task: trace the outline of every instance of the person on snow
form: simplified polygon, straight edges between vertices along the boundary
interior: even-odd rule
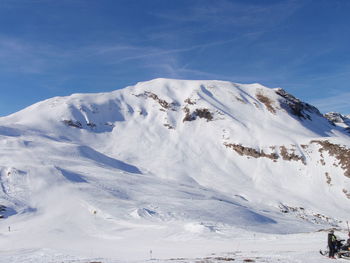
[[[334,234],[334,230],[330,230],[328,234],[328,240],[329,254],[329,258],[331,258],[335,259],[334,254],[335,256],[336,249],[337,239],[335,235]]]
[[[350,250],[350,233],[349,231],[348,236],[349,238],[347,240],[345,245],[340,248],[343,250]]]

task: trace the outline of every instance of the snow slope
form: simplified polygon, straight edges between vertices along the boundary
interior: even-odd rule
[[[0,222],[0,248],[7,248],[0,258],[21,263],[24,257],[47,255],[46,262],[50,261],[51,254],[93,258],[99,256],[121,259],[147,259],[149,249],[160,248],[163,257],[175,257],[179,251],[190,257],[204,252],[206,247],[228,248],[229,241],[238,237],[250,239],[258,233],[261,244],[279,235],[304,233],[332,227],[344,227],[349,215],[344,207],[349,206],[350,190],[350,135],[341,127],[334,126],[314,107],[299,100],[282,90],[269,89],[259,84],[244,85],[221,81],[197,81],[156,79],[109,93],[91,94],[76,94],[66,97],[57,97],[40,102],[12,115],[0,119],[0,203],[4,211],[0,213],[5,217]]]

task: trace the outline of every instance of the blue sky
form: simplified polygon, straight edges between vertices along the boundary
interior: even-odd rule
[[[56,96],[69,95],[73,93],[103,92],[110,91],[143,81],[159,77],[189,79],[217,79],[243,83],[259,83],[272,88],[281,87],[303,100],[315,105],[323,112],[339,111],[345,114],[350,114],[350,1],[344,0],[155,0],[0,0],[0,117],[12,113],[41,100]]]

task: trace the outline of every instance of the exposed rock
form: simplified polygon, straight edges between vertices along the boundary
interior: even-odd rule
[[[174,129],[174,127],[167,123],[163,125],[169,129]]]
[[[67,125],[68,126],[81,129],[83,128],[83,124],[79,121],[69,120],[63,120],[63,123]],[[86,126],[90,127],[91,129],[97,127],[97,125],[95,123],[89,122],[85,124],[87,125]],[[109,124],[104,124],[107,125]]]
[[[207,260],[211,260],[209,261],[208,262],[212,262],[225,261],[235,261],[235,259],[230,257],[208,257],[204,259]],[[202,261],[196,261],[197,262],[202,262]],[[204,262],[206,262],[208,261],[203,261]],[[212,261],[213,260],[215,261]]]
[[[107,122],[103,124],[110,127],[115,127],[115,125],[111,122]]]
[[[257,93],[256,96],[259,101],[264,104],[271,113],[275,114],[276,112],[275,108],[272,106],[273,102],[271,99],[264,95],[260,93]]]
[[[192,105],[196,104],[196,102],[191,100],[192,99],[188,98],[183,101],[186,103]]]
[[[172,102],[170,103],[165,100],[159,98],[158,95],[155,94],[151,92],[147,91],[145,91],[145,92],[141,94],[135,95],[137,97],[147,97],[152,99],[158,102],[160,106],[164,108],[165,109],[170,109],[175,111],[179,104],[175,102]]]
[[[63,123],[67,125],[68,126],[74,127],[77,128],[82,129],[83,126],[82,125],[79,121],[67,120],[63,120]]]
[[[197,109],[193,112],[191,113],[189,108],[185,107],[183,109],[185,113],[185,118],[184,116],[183,122],[187,121],[191,121],[196,120],[197,117],[202,118],[208,119],[206,120],[209,121],[213,120],[213,116],[211,112],[207,109],[205,108]]]
[[[97,126],[97,125],[91,122],[90,122],[86,124],[88,125],[86,126],[90,126],[88,127],[93,128]]]
[[[307,144],[301,144],[300,146],[305,150],[306,149],[309,147]]]
[[[203,108],[201,109],[196,109],[195,112],[196,116],[200,117],[198,118],[204,118],[208,120],[206,121],[210,121],[214,118],[213,117],[211,113],[208,109]]]
[[[262,150],[257,150],[253,148],[242,146],[241,144],[225,143],[224,144],[225,146],[234,150],[240,155],[243,156],[248,156],[256,158],[260,158],[262,157],[271,159],[275,161],[281,156],[283,160],[288,161],[301,161],[306,166],[306,162],[304,157],[296,154],[294,149],[290,149],[288,150],[285,146],[281,146],[279,147],[280,151],[280,156],[275,152],[268,154],[266,153]],[[270,146],[269,148],[273,151],[275,151],[277,147],[278,146]],[[292,150],[292,153],[288,152]]]
[[[325,223],[329,224],[333,226],[338,226],[338,224],[342,222],[341,221],[321,214],[310,211],[302,207],[294,207],[283,204],[279,204],[279,208],[282,213],[289,213],[303,220],[317,224],[325,224]]]
[[[256,158],[262,158],[260,157],[268,158],[273,160],[277,160],[279,158],[277,154],[275,153],[267,154],[262,150],[259,151],[253,148],[247,147],[245,147],[240,144],[224,143],[224,145],[228,148],[230,148],[237,152],[239,155],[244,156],[248,156]]]
[[[312,120],[311,119],[310,115],[306,112],[313,113],[317,114],[321,116],[323,116],[322,115],[317,108],[307,103],[305,103],[296,98],[292,95],[286,92],[285,90],[281,89],[277,89],[275,90],[276,94],[277,94],[283,98],[280,102],[282,108],[283,108],[288,112],[300,118]]]
[[[282,213],[287,213],[292,212],[303,211],[306,210],[302,207],[294,207],[282,204],[279,204],[279,208]]]
[[[328,172],[325,173],[325,174],[327,181],[326,180],[327,184],[331,185],[331,178]]]
[[[324,118],[325,117],[330,121],[334,123],[345,123],[350,122],[350,120],[345,116],[339,113],[335,112],[331,112],[324,114]]]
[[[283,160],[292,161],[290,160],[296,161],[300,161],[304,164],[306,164],[305,158],[301,156],[295,154],[294,149],[292,150],[293,152],[291,153],[290,154],[285,146],[280,146],[280,153],[281,155]]]
[[[344,189],[342,190],[345,195],[349,200],[350,198],[350,194],[348,190]]]
[[[194,115],[190,113],[190,109],[186,107],[184,107],[183,110],[185,113],[185,117],[183,118],[183,122],[188,121],[192,121],[196,119]]]
[[[318,151],[322,154],[326,150],[329,154],[337,159],[340,166],[344,171],[344,175],[350,178],[350,149],[347,148],[338,144],[334,144],[330,142],[327,140],[323,141],[319,140],[314,140],[310,142],[312,143],[316,143],[320,145],[321,147]]]
[[[340,127],[344,128],[344,131],[348,133],[350,133],[350,120],[349,116],[343,115],[339,113],[335,112],[331,112],[324,115],[324,117],[325,117],[329,120],[331,124],[340,126]]]

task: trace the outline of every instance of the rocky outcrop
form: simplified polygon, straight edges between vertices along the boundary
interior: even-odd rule
[[[305,165],[306,163],[305,158],[302,156],[298,156],[300,155],[295,154],[295,150],[294,149],[290,150],[293,151],[290,153],[285,146],[280,146],[280,153],[282,157],[283,160],[292,161],[290,160],[297,161],[302,161]]]
[[[268,158],[275,161],[279,159],[280,157],[285,161],[301,161],[306,166],[306,162],[304,156],[300,156],[295,153],[295,149],[289,149],[288,150],[286,146],[281,146],[279,147],[280,151],[279,152],[265,153],[264,150],[259,150],[241,145],[242,144],[224,143],[225,146],[232,149],[240,155],[242,156],[246,156],[256,158]],[[275,150],[276,150],[276,146],[271,146],[270,149]]]
[[[307,103],[305,103],[301,101],[292,95],[288,93],[284,90],[280,88],[275,90],[276,94],[278,94],[281,98],[280,103],[282,108],[283,108],[288,112],[297,117],[303,119],[307,119],[311,120],[310,112],[311,113],[316,114],[322,116],[322,115],[317,108]]]
[[[344,171],[344,175],[350,178],[350,149],[349,149],[344,146],[340,146],[342,145],[332,143],[327,140],[314,140],[310,143],[315,143],[320,145],[321,146],[319,150],[320,154],[321,152],[321,157],[323,152],[328,152],[330,156],[331,156],[335,157],[338,162],[339,163],[335,165],[340,165],[340,166]]]
[[[156,94],[148,91],[145,91],[145,92],[141,94],[135,95],[137,97],[147,97],[152,99],[156,101],[162,108],[167,109],[173,110],[175,111],[179,105],[178,103],[174,102],[167,102],[166,100],[159,98],[160,97]]]
[[[280,204],[279,207],[278,207],[281,213],[290,214],[292,214],[297,217],[303,220],[317,224],[321,224],[321,225],[326,223],[331,225],[334,226],[338,226],[342,222],[341,221],[322,214],[313,212],[306,209],[302,207],[295,207],[284,204]]]
[[[193,121],[196,120],[197,117],[206,119],[208,121],[212,121],[213,119],[213,115],[208,109],[204,108],[195,109],[192,113],[189,108],[185,107],[183,109],[185,113],[185,117],[183,118],[183,122],[189,121]]]
[[[348,118],[341,114],[336,112],[331,112],[324,114],[324,118],[325,117],[330,121],[334,123],[346,123],[346,121],[350,121]]]
[[[263,150],[257,150],[253,148],[242,146],[244,145],[238,144],[228,143],[224,143],[225,146],[232,149],[240,155],[243,156],[247,156],[255,158],[262,158],[260,157],[268,158],[274,160],[276,160],[280,157],[275,153],[266,154]]]
[[[324,117],[328,119],[332,124],[344,128],[345,132],[346,132],[350,133],[350,117],[348,114],[347,116],[336,112],[330,112],[325,114],[324,113]]]
[[[66,125],[72,127],[82,129],[83,127],[84,126],[80,123],[82,122],[71,120],[63,120],[62,122]]]

